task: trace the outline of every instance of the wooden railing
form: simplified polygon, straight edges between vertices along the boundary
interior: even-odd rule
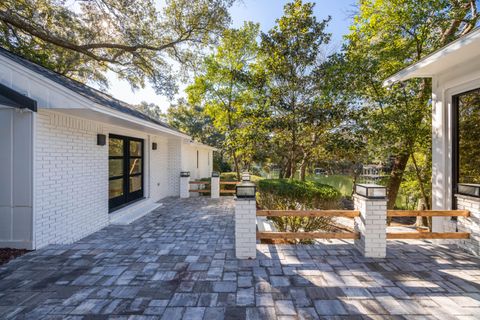
[[[236,185],[240,182],[234,181],[220,181],[220,194],[224,193],[229,193],[234,194],[236,190],[221,189],[222,185]],[[206,186],[206,187],[211,185],[211,181],[189,181],[190,186],[191,185],[202,185]],[[205,193],[209,193],[211,190],[210,186],[209,188],[203,189],[190,189],[189,192]]]
[[[222,185],[236,185],[240,182],[236,181],[220,181],[220,193],[229,193],[233,194],[235,193],[235,189],[231,190],[227,189],[222,189]]]
[[[257,239],[335,239],[358,239],[360,235],[355,232],[257,232]],[[352,218],[360,216],[360,212],[351,210],[307,210],[303,211],[291,210],[257,210],[257,216],[270,217],[285,217],[289,216],[304,217],[345,217]]]
[[[189,184],[192,185],[202,185],[209,186],[210,184],[210,182],[208,181],[189,181]],[[208,189],[190,189],[189,192],[205,193],[209,193],[211,191],[209,187]]]
[[[455,239],[470,239],[470,233],[462,232],[390,232],[392,233],[387,232],[386,238],[389,239]],[[471,213],[467,210],[430,210],[426,211],[414,210],[387,210],[387,217],[469,217]]]

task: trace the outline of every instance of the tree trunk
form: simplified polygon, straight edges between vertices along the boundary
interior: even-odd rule
[[[236,155],[236,152],[234,151],[233,150],[232,155],[234,162],[235,171],[237,175],[237,180],[240,181],[241,181],[240,169],[239,166],[238,159]]]
[[[392,171],[389,179],[387,188],[388,192],[388,200],[387,209],[394,209],[395,203],[398,193],[402,180],[403,174],[409,158],[409,153],[402,153],[396,157],[393,164]]]
[[[304,159],[301,164],[300,171],[300,179],[301,181],[305,181],[306,177],[306,172],[307,164],[308,164],[306,160]]]
[[[416,224],[415,222],[416,227],[428,227],[429,225],[428,217],[417,217],[416,220]],[[418,205],[417,206],[417,210],[427,210],[426,205],[423,199],[419,199]]]
[[[413,165],[414,163],[414,167],[417,179],[419,183],[420,190],[422,195],[424,207],[425,207],[425,210],[429,210],[430,208],[429,203],[430,205],[430,202],[425,190],[425,188],[423,180],[422,181],[420,170],[418,166],[415,158],[414,153],[411,154]]]

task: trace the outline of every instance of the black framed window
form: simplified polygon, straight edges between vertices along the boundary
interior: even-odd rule
[[[109,211],[111,212],[133,201],[143,198],[144,193],[143,186],[144,174],[143,176],[144,160],[144,141],[141,139],[111,134],[109,137]]]
[[[452,148],[453,156],[453,171],[452,169],[453,192],[458,194],[458,183],[471,183],[480,184],[480,88],[476,89],[453,96],[453,132],[453,144]]]

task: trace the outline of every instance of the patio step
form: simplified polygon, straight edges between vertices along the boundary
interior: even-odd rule
[[[162,203],[151,202],[147,201],[149,202],[134,204],[125,208],[121,209],[110,216],[110,224],[119,225],[127,225],[142,217],[163,205]]]

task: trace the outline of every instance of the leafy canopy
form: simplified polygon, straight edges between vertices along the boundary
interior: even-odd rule
[[[113,71],[122,79],[127,80],[134,88],[143,87],[147,82],[151,84],[158,94],[173,95],[176,91],[175,76],[171,66],[173,61],[178,61],[183,67],[193,62],[199,48],[215,43],[217,37],[230,22],[228,9],[235,0],[166,0],[160,9],[154,0],[131,1],[117,0],[2,0],[0,4],[0,45],[14,52],[67,76],[83,82],[91,81],[104,86],[108,85],[104,71]]]

